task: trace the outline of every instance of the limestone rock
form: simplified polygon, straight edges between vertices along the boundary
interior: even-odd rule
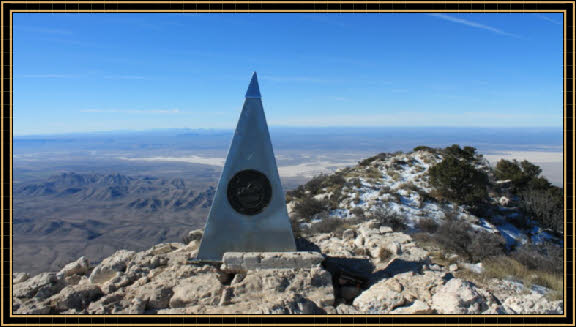
[[[173,294],[169,301],[169,306],[172,308],[181,308],[193,304],[199,304],[206,303],[206,299],[218,295],[222,287],[216,275],[217,274],[201,274],[199,275],[193,276],[180,281],[178,285],[173,288]]]
[[[49,314],[50,312],[50,307],[46,301],[42,302],[36,301],[37,300],[32,300],[18,306],[18,308],[14,310],[16,314],[29,314],[34,315]]]
[[[189,314],[191,313],[186,311],[188,310],[185,308],[168,308],[166,309],[162,309],[157,311],[156,313],[159,314]]]
[[[89,271],[90,267],[88,260],[84,255],[77,260],[64,266],[60,271],[58,274],[58,278],[66,277],[74,275],[81,275],[85,274]]]
[[[376,314],[382,314],[387,313],[399,306],[403,306],[406,302],[404,297],[400,290],[396,287],[397,281],[390,279],[389,280],[385,280],[374,285],[357,297],[353,302],[353,304],[359,311]]]
[[[548,301],[543,294],[531,293],[533,294],[515,296],[507,298],[503,303],[504,309],[507,313],[514,314],[563,314],[563,305],[562,301]]]
[[[64,278],[64,281],[65,285],[70,286],[76,285],[86,280],[87,280],[87,278],[86,276],[78,275],[72,275]]]
[[[36,297],[40,299],[45,299],[58,292],[65,286],[62,280],[58,279],[56,273],[41,273],[23,282],[14,285],[13,290],[14,296],[18,298],[27,298]]]
[[[343,315],[354,314],[358,314],[362,313],[358,311],[354,306],[350,305],[341,304],[336,307],[335,312],[337,314]]]
[[[128,315],[129,314],[140,314],[144,313],[147,305],[147,300],[145,300],[139,297],[135,298],[134,298],[127,310]]]
[[[103,296],[96,301],[90,303],[86,310],[90,314],[110,314],[116,308],[120,306],[125,296],[124,292],[117,292],[109,294]]]
[[[416,300],[408,306],[400,307],[390,312],[390,314],[429,314],[433,313],[433,311],[427,303],[423,301],[419,300]]]
[[[534,293],[525,294],[526,288],[516,281],[490,280],[478,285],[456,278],[450,273],[456,266],[446,267],[430,264],[430,254],[413,242],[410,236],[374,222],[363,222],[346,230],[341,238],[332,233],[318,234],[307,239],[307,248],[318,252],[226,253],[221,267],[208,264],[190,265],[187,259],[196,254],[202,231],[195,231],[187,245],[179,243],[162,243],[144,251],[119,251],[105,259],[91,271],[87,259],[81,258],[67,265],[58,273],[46,273],[31,277],[26,274],[13,273],[13,310],[19,314],[186,314],[431,314],[562,314],[563,301],[548,301],[543,295]],[[468,269],[478,266],[459,262],[457,268]],[[385,260],[380,260],[380,252],[384,250],[391,253]]]
[[[221,306],[225,305],[230,304],[230,301],[233,296],[233,289],[231,288],[224,288],[220,298],[219,305]]]
[[[372,220],[367,223],[367,227],[370,229],[378,229],[382,226],[381,225],[380,221],[374,220]]]
[[[164,285],[160,283],[149,283],[138,289],[136,293],[136,297],[141,299],[146,304],[145,308],[153,310],[167,308],[170,300],[173,294],[172,288],[167,285]]]
[[[13,284],[15,284],[23,282],[29,279],[30,277],[31,276],[27,273],[13,273],[13,277],[12,280]]]
[[[347,240],[351,240],[355,238],[355,231],[352,229],[346,229],[342,234],[342,239]]]
[[[188,244],[193,241],[201,241],[203,236],[203,231],[202,229],[198,229],[196,230],[190,231],[187,235],[184,240],[186,244]]]
[[[299,294],[289,294],[289,295],[278,298],[274,301],[268,302],[261,305],[258,311],[259,314],[322,314],[326,312],[320,308],[312,301]]]
[[[91,284],[85,284],[83,285],[67,286],[58,294],[49,299],[51,305],[56,311],[61,312],[71,309],[83,310],[93,301],[103,295],[102,291],[97,285]]]
[[[103,283],[108,281],[117,276],[121,273],[125,271],[128,262],[134,257],[135,252],[133,251],[120,250],[115,253],[111,256],[103,260],[99,265],[95,267],[90,276],[90,282],[95,283]]]
[[[389,233],[393,232],[393,229],[391,227],[387,226],[380,226],[379,228],[379,232],[382,234]]]
[[[154,256],[169,253],[181,247],[182,246],[177,243],[162,243],[154,246],[144,253]]]
[[[445,314],[478,314],[488,310],[493,303],[490,299],[485,297],[477,288],[473,283],[456,278],[453,278],[440,288],[437,291],[432,298],[432,306],[438,313]]]

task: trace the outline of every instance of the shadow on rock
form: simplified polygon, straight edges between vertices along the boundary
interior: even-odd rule
[[[315,244],[311,242],[307,239],[302,237],[299,237],[295,239],[297,251],[306,251],[317,252],[321,253],[321,249]]]
[[[323,264],[325,268],[332,276],[333,288],[334,286],[335,305],[342,303],[351,304],[355,297],[356,297],[365,289],[369,286],[368,282],[372,273],[374,266],[370,259],[364,258],[327,257]]]
[[[376,271],[370,276],[369,280],[369,284],[372,285],[383,279],[388,278],[394,277],[396,275],[409,272],[412,272],[419,275],[422,271],[423,265],[426,263],[422,261],[415,262],[411,261],[406,261],[402,259],[394,259],[385,269]]]

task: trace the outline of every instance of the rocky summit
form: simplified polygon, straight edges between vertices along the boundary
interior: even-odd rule
[[[13,309],[16,314],[280,314],[559,314],[563,312],[563,301],[548,301],[541,293],[517,288],[512,284],[494,279],[484,287],[454,275],[454,267],[444,267],[430,262],[429,253],[415,244],[410,235],[393,231],[374,220],[358,224],[338,238],[332,233],[319,234],[299,246],[314,249],[310,251],[279,253],[227,253],[221,265],[189,264],[187,259],[195,257],[201,231],[192,231],[190,244],[174,243],[159,244],[146,251],[138,252],[120,250],[93,267],[85,256],[65,266],[57,273],[42,273],[35,276],[19,273],[13,275]]]
[[[17,314],[562,314],[564,309],[563,295],[563,231],[558,222],[557,190],[540,177],[538,168],[527,162],[503,162],[492,168],[473,148],[454,145],[445,149],[420,148],[410,153],[381,154],[329,175],[319,176],[287,194],[287,203],[298,252],[229,252],[224,254],[222,263],[194,263],[202,236],[202,230],[193,230],[179,243],[162,243],[140,252],[121,250],[101,260],[84,256],[54,272],[41,273],[34,276],[24,273],[13,273],[13,311]]]

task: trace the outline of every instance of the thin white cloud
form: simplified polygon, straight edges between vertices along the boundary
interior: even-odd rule
[[[436,113],[411,111],[400,111],[393,113],[372,114],[360,115],[350,114],[323,116],[312,116],[289,118],[272,118],[268,121],[271,125],[286,126],[475,126],[479,127],[486,126],[505,126],[509,127],[518,126],[556,126],[561,124],[561,116],[549,114],[526,114],[483,112]]]
[[[178,109],[170,109],[148,110],[137,110],[115,109],[84,109],[80,111],[82,112],[89,113],[117,113],[140,114],[177,114],[182,112]]]
[[[557,21],[547,16],[541,14],[535,13],[534,16],[541,19],[552,23],[557,25],[561,25],[564,24],[560,21]]]
[[[428,15],[456,23],[476,28],[487,30],[497,34],[508,36],[516,38],[523,39],[523,37],[515,34],[509,33],[494,27],[474,22],[461,18],[456,17],[449,15],[438,13],[429,13]]]

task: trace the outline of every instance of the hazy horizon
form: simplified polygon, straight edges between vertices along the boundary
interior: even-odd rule
[[[353,165],[363,159],[383,152],[410,151],[416,146],[445,147],[454,144],[473,146],[493,164],[502,158],[507,159],[529,160],[542,167],[544,175],[556,185],[563,185],[563,134],[560,128],[483,128],[397,127],[286,127],[270,126],[270,133],[281,177],[289,179],[289,185],[296,185],[319,173],[327,173],[337,168]],[[108,167],[116,165],[144,164],[184,172],[188,170],[187,166],[203,165],[209,169],[219,170],[223,165],[234,133],[234,129],[160,129],[140,131],[119,131],[65,134],[14,136],[14,165],[18,172],[27,171],[18,168],[26,168],[33,171],[41,167],[43,171],[61,171],[63,167],[78,167],[78,162],[83,170],[99,169],[105,172]],[[20,175],[15,173],[15,179],[19,180]]]
[[[354,130],[364,130],[368,131],[372,130],[391,129],[427,129],[431,130],[438,129],[451,129],[456,130],[460,129],[464,130],[466,129],[487,130],[491,129],[502,130],[552,130],[563,131],[563,127],[553,126],[515,126],[511,127],[493,126],[417,126],[405,125],[406,126],[397,125],[365,126],[344,125],[324,126],[302,125],[269,125],[270,130],[288,129],[295,130],[335,130],[339,129]],[[13,133],[13,137],[44,136],[54,136],[103,134],[155,133],[182,131],[209,132],[233,132],[235,127],[220,128],[218,127],[182,128],[174,127],[172,128],[157,128],[135,129],[122,129],[100,130],[78,131],[43,133],[27,133],[25,134]]]

